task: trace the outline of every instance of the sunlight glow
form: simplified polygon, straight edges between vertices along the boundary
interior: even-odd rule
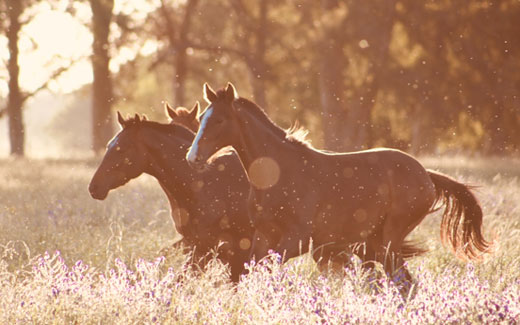
[[[20,84],[25,91],[32,91],[42,85],[54,71],[72,61],[78,61],[76,65],[55,82],[51,83],[50,88],[55,91],[69,92],[92,80],[92,74],[90,66],[89,57],[91,50],[92,37],[88,29],[67,13],[50,10],[44,8],[21,30],[19,43],[20,49],[19,63],[20,67]],[[1,57],[7,60],[9,56],[6,47],[2,46],[0,52]],[[0,89],[2,95],[6,94],[8,85],[4,84]],[[7,40],[3,38],[1,42],[7,44]]]
[[[36,12],[34,18],[21,30],[19,43],[20,51],[19,61],[20,67],[20,84],[23,90],[31,92],[39,87],[58,69],[63,66],[67,66],[74,62],[72,67],[49,85],[50,91],[67,93],[93,81],[90,59],[92,42],[93,38],[88,26],[91,18],[91,13],[88,4],[80,4],[74,5],[76,18],[64,11],[64,4],[54,11],[47,3],[42,3],[30,11]],[[149,54],[157,49],[157,43],[146,40],[142,46],[136,45],[124,46],[118,53],[114,55],[110,67],[111,71],[115,72],[119,71],[119,66],[136,57],[136,53]],[[122,0],[115,0],[114,13],[122,13],[142,19],[158,5],[158,1],[148,1],[140,0],[131,2]],[[6,69],[0,69],[0,96],[6,96],[8,91],[7,85],[8,77]],[[0,35],[0,58],[6,62],[9,57],[6,36]],[[114,37],[118,37],[112,33]]]

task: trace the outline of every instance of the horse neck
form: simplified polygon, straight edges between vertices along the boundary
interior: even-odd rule
[[[157,179],[171,203],[176,202],[182,207],[186,209],[190,206],[195,204],[194,198],[195,194],[191,189],[190,185],[198,178],[195,171],[194,173],[185,160],[181,158],[189,147],[189,141],[182,141],[185,142],[181,147],[177,141],[172,141],[170,137],[157,130],[152,130],[148,129],[141,133],[144,138],[143,142],[149,162],[145,172]]]
[[[237,114],[240,136],[236,138],[236,141],[233,145],[237,152],[244,166],[246,172],[251,164],[257,159],[263,157],[270,157],[276,160],[281,168],[285,164],[294,164],[295,159],[284,159],[284,157],[293,158],[297,155],[299,161],[301,158],[301,153],[305,154],[306,149],[303,145],[292,142],[286,138],[286,132],[281,129],[272,122],[266,118],[258,118],[244,108]]]

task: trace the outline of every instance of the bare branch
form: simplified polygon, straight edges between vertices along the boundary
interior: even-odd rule
[[[48,79],[36,89],[28,93],[25,93],[22,98],[22,103],[23,103],[43,90],[48,89],[49,84],[60,76],[64,73],[69,70],[78,62],[86,58],[87,57],[80,57],[70,61],[68,65],[61,67],[54,71]],[[7,107],[3,107],[5,108],[0,109],[0,119],[7,114]]]
[[[181,24],[180,29],[180,36],[179,36],[181,44],[184,45],[187,41],[188,32],[190,28],[193,11],[197,8],[198,0],[188,0],[186,6],[184,18]]]
[[[28,99],[34,96],[41,91],[47,89],[50,83],[55,80],[64,73],[71,69],[77,62],[83,59],[84,59],[84,57],[80,57],[82,58],[72,60],[68,65],[61,67],[54,71],[48,79],[42,84],[37,88],[31,92],[24,95],[22,99],[22,102],[24,102]]]
[[[161,0],[161,12],[165,21],[166,25],[166,29],[167,37],[169,42],[172,47],[176,45],[175,25],[171,18],[169,11],[166,5],[163,0]]]
[[[252,13],[248,12],[248,10],[244,4],[242,0],[234,0],[231,4],[235,12],[243,27],[250,32],[254,32],[256,29],[257,23],[256,18]]]
[[[160,51],[157,55],[155,59],[148,67],[148,71],[151,71],[155,69],[161,64],[168,61],[170,58],[171,60],[171,50],[170,52],[168,47],[167,49]]]

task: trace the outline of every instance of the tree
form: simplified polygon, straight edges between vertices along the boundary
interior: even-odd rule
[[[173,54],[174,77],[172,82],[174,90],[174,105],[179,106],[186,105],[185,100],[185,85],[188,74],[187,50],[189,47],[189,36],[192,18],[199,0],[187,0],[182,18],[178,24],[171,13],[171,8],[165,2],[165,0],[161,0],[161,4],[159,8],[164,26],[163,31],[159,37],[167,40],[168,45],[166,50],[160,58],[160,61],[167,60],[166,56]]]
[[[346,61],[344,57],[343,50],[346,41],[342,34],[345,27],[345,17],[337,17],[333,12],[345,10],[345,8],[341,8],[340,2],[336,0],[321,0],[322,11],[320,36],[316,47],[317,51],[316,55],[320,72],[319,75],[319,85],[322,115],[322,126],[324,134],[324,143],[326,148],[332,150],[340,150],[344,149],[344,141],[346,134],[344,126],[347,119],[347,110],[344,95],[343,95],[345,87],[344,80],[344,70],[346,66]]]
[[[268,110],[269,116],[285,127],[298,118],[311,130],[310,137],[330,150],[347,151],[376,146],[389,146],[417,152],[431,152],[438,148],[477,149],[500,152],[517,150],[520,145],[518,99],[520,61],[515,60],[520,49],[517,19],[520,15],[520,6],[517,1],[463,3],[450,0],[439,2],[420,2],[409,0],[340,1],[332,0],[287,2],[230,0],[190,0],[182,2],[162,0],[156,11],[150,15],[144,29],[149,32],[145,37],[157,39],[159,45],[156,54],[134,61],[140,75],[131,79],[127,89],[141,96],[143,105],[133,104],[132,108],[153,106],[156,101],[165,98],[165,79],[174,88],[174,105],[189,105],[185,99],[201,99],[200,85],[205,81],[218,85],[230,80],[239,85],[241,94],[252,95],[255,102]],[[149,73],[147,66],[162,68]],[[135,92],[135,85],[144,85]]]
[[[19,83],[19,62],[18,64],[19,50],[18,45],[19,35],[22,25],[20,18],[24,10],[24,2],[17,0],[7,0],[7,9],[8,25],[6,29],[6,34],[8,39],[9,57],[8,63],[9,83],[9,92],[7,105],[7,109],[9,125],[9,134],[11,146],[11,155],[24,156],[24,127],[22,117],[23,96]]]
[[[371,130],[371,113],[375,104],[386,66],[394,21],[395,1],[384,0],[367,2],[351,1],[343,2],[336,0],[322,0],[321,5],[319,38],[317,46],[317,57],[320,68],[319,80],[322,109],[322,121],[325,144],[328,149],[342,151],[363,149],[370,146],[372,141],[370,134]]]
[[[109,66],[111,57],[109,39],[110,25],[112,20],[114,4],[114,0],[89,0],[92,12],[92,16],[93,50],[92,57],[93,79],[92,108],[93,120],[93,151],[98,152],[103,150],[107,142],[113,135],[113,122],[111,114],[111,107],[114,100],[113,95],[113,88]]]
[[[20,34],[24,25],[28,24],[34,16],[34,14],[28,14],[24,15],[30,8],[39,2],[35,0],[8,0],[0,2],[0,14],[5,18],[0,25],[0,31],[4,31],[8,41],[9,58],[7,64],[7,69],[9,77],[7,107],[0,109],[0,118],[7,114],[9,127],[10,151],[11,155],[20,156],[24,156],[25,152],[25,131],[22,111],[24,103],[30,98],[48,87],[50,81],[58,78],[61,74],[69,69],[76,61],[71,61],[67,66],[63,66],[54,71],[46,81],[34,90],[29,92],[23,90],[19,83],[20,68],[19,61],[19,44]]]
[[[229,3],[223,4],[231,13],[229,22],[225,31],[218,33],[211,29],[204,31],[213,35],[213,39],[206,40],[189,36],[194,28],[198,31],[204,30],[200,14],[198,26],[194,26],[192,21],[198,5],[199,0],[187,0],[184,6],[184,10],[181,16],[179,8],[175,8],[165,0],[161,0],[161,5],[159,9],[160,25],[155,32],[158,38],[168,44],[161,52],[154,66],[165,62],[173,65],[174,75],[173,85],[174,89],[174,105],[179,106],[185,105],[185,85],[188,73],[187,54],[187,49],[194,49],[217,55],[226,54],[243,61],[249,70],[250,82],[255,100],[260,106],[267,108],[265,81],[268,70],[265,55],[267,48],[268,22],[267,18],[270,0],[259,1],[257,6],[249,6],[241,0],[234,0]],[[206,2],[203,7],[210,12],[213,4]],[[157,18],[153,16],[154,23],[157,23]],[[216,40],[222,36],[224,40]]]
[[[447,1],[435,5],[408,0],[401,2],[398,17],[411,41],[416,44],[420,54],[415,63],[405,67],[397,65],[393,73],[393,89],[398,94],[422,103],[419,115],[434,117],[429,122],[449,136],[453,134],[458,137],[469,130],[461,129],[460,120],[464,117],[484,129],[479,139],[480,149],[488,153],[498,154],[513,150],[519,146],[517,131],[520,127],[519,113],[515,100],[518,96],[518,86],[520,78],[520,65],[515,55],[520,51],[520,43],[517,36],[519,31],[517,20],[520,15],[520,7],[516,1],[504,1],[500,3],[476,3],[470,6],[454,1]],[[406,84],[415,84],[421,91],[406,91]],[[439,142],[439,138],[430,140]]]
[[[258,1],[257,13],[256,15],[248,8],[242,0],[234,0],[232,3],[238,21],[244,30],[243,35],[236,44],[241,44],[242,48],[234,52],[240,52],[250,71],[250,82],[252,86],[254,99],[258,105],[266,109],[268,108],[266,96],[266,80],[269,69],[266,60],[267,45],[269,30],[267,15],[271,4],[269,0]]]

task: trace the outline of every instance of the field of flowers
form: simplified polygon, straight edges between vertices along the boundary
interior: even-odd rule
[[[420,241],[431,252],[409,261],[409,268],[415,280],[410,294],[403,296],[392,283],[367,273],[356,259],[342,274],[321,274],[309,256],[302,256],[280,265],[280,257],[274,254],[259,262],[249,264],[249,272],[237,286],[228,281],[228,269],[215,258],[202,270],[191,265],[189,256],[169,247],[180,238],[173,228],[166,198],[153,178],[144,176],[113,192],[101,203],[90,198],[86,187],[96,167],[97,161],[31,160],[0,160],[0,324],[49,324],[56,323],[93,324],[105,323],[228,324],[408,324],[491,323],[513,324],[520,321],[520,166],[519,160],[446,158],[422,158],[426,166],[446,172],[460,181],[478,186],[475,191],[484,209],[484,234],[495,241],[494,251],[478,263],[458,259],[440,243],[438,213],[428,216],[410,237]]]

